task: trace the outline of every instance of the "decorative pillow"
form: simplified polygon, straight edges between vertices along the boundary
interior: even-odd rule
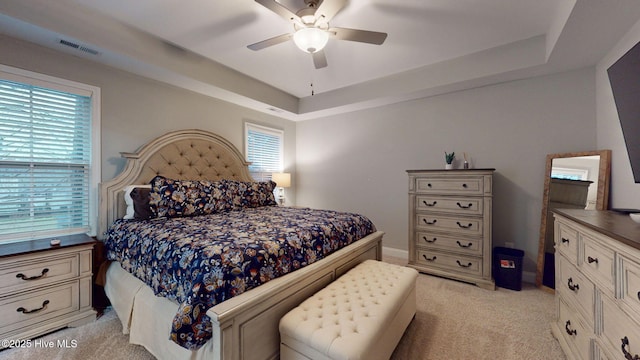
[[[149,193],[151,189],[151,185],[130,185],[124,188],[124,199],[127,206],[126,213],[123,217],[125,219],[147,219],[152,217],[149,205]]]
[[[229,204],[224,198],[223,188],[221,183],[204,180],[179,180],[169,179],[161,176],[157,176],[151,181],[150,204],[151,212],[157,217],[175,217],[192,216],[216,213],[230,210]]]
[[[276,186],[276,183],[272,181],[260,182],[246,182],[231,180],[222,180],[226,191],[226,195],[229,200],[233,210],[238,210],[243,208],[278,205],[273,192]]]

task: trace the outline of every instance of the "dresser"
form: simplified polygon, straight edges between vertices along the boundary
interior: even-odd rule
[[[568,359],[600,360],[605,359],[640,359],[640,225],[632,221],[628,215],[609,211],[582,210],[576,209],[554,209],[555,224],[556,268],[556,318],[552,325],[552,332],[558,340]]]
[[[92,307],[92,249],[96,241],[85,235],[59,236],[60,244],[52,246],[49,239],[10,243],[0,245],[0,339],[7,340],[29,339],[67,326],[79,326],[95,320],[96,314]],[[20,346],[14,343],[3,341],[3,347]]]
[[[495,289],[495,284],[492,278],[491,256],[492,252],[492,186],[494,169],[463,169],[458,170],[407,170],[409,180],[409,265],[419,271],[475,284],[486,289]]]

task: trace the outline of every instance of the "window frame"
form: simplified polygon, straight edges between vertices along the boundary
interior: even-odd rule
[[[270,172],[282,172],[284,168],[284,130],[273,127],[258,124],[250,122],[244,122],[244,151],[245,159],[250,162],[249,157],[249,132],[254,131],[270,135],[279,137],[280,141],[279,148],[279,154],[280,152],[278,168]],[[250,170],[250,174],[254,180],[259,181],[266,181],[271,179],[271,174],[257,179],[253,176],[256,172]]]
[[[99,87],[18,68],[6,65],[0,63],[0,79],[15,82],[86,96],[90,97],[91,108],[90,115],[90,149],[91,147],[88,198],[88,236],[97,236],[98,214],[98,185],[101,180],[101,137],[100,133],[101,125],[101,91]],[[6,243],[31,240],[53,236],[70,235],[80,233],[73,231],[66,232],[62,231],[56,232],[52,231],[49,235],[45,232],[35,235],[29,232],[7,235],[0,235],[0,243]]]

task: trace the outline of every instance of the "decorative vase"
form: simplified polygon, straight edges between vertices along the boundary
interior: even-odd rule
[[[446,163],[448,164],[445,165],[445,169],[448,170],[453,169],[453,164]]]

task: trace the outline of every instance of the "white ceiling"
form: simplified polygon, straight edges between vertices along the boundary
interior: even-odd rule
[[[247,45],[292,31],[292,24],[252,0],[22,0],[0,2],[0,32],[61,50],[200,92],[255,109],[295,120],[312,118],[492,83],[594,65],[640,17],[640,2],[635,0],[352,0],[330,21],[332,26],[387,32],[389,37],[381,46],[331,39],[325,49],[329,67],[315,69],[310,55],[301,51],[290,41],[258,51],[248,50]],[[58,44],[61,37],[99,51],[97,56],[79,52]],[[304,7],[304,0],[280,0],[294,12]],[[311,97],[311,83],[316,94]]]

